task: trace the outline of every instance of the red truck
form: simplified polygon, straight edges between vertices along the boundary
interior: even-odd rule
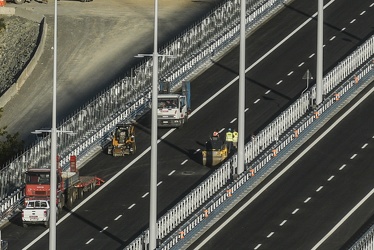
[[[57,191],[56,198],[57,196],[56,204],[59,210],[61,211],[63,207],[72,208],[74,201],[79,198],[83,197],[85,192],[92,191],[96,188],[95,187],[100,185],[105,181],[95,176],[80,176],[79,172],[76,168],[76,157],[72,156],[70,160],[70,169],[67,171],[62,171],[58,163],[57,172]],[[26,171],[25,190],[25,203],[30,200],[49,200],[50,194],[50,168],[31,168]]]

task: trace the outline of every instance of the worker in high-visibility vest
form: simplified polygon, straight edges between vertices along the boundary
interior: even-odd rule
[[[236,150],[238,146],[238,131],[237,133],[236,129],[234,129],[232,135],[233,133],[233,146]]]
[[[231,129],[230,127],[226,133],[226,142],[228,149],[229,154],[230,152],[232,147],[233,141],[233,134],[231,130]]]

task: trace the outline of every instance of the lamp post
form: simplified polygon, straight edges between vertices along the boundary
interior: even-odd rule
[[[316,87],[316,105],[319,105],[323,100],[323,47],[323,0],[318,0],[318,10],[317,31],[317,66]]]

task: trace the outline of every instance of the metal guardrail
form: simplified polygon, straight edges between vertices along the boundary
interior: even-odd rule
[[[158,234],[157,238],[164,241],[159,249],[169,249],[174,246],[182,239],[205,218],[204,215],[208,215],[247,182],[253,174],[260,173],[269,162],[295,140],[299,135],[308,130],[309,126],[317,121],[319,117],[323,115],[343,96],[350,93],[359,82],[366,77],[374,75],[374,35],[325,76],[323,80],[325,95],[330,94],[319,107],[311,112],[310,107],[310,100],[315,98],[315,86],[304,94],[287,109],[283,112],[254,138],[245,145],[245,162],[249,163],[246,169],[246,173],[237,181],[230,185],[231,178],[236,172],[237,162],[236,155],[231,158],[213,173],[203,182],[158,220]],[[145,247],[148,243],[149,231],[147,230],[131,243],[126,249],[146,249]],[[342,84],[342,81],[352,74],[356,72],[352,78]],[[194,219],[191,219],[181,226],[180,224],[185,222],[191,215]],[[358,69],[364,62],[368,62]],[[163,239],[171,234],[168,239]],[[207,206],[207,202],[212,205]],[[179,245],[175,248],[179,250]],[[223,187],[227,190],[222,191]],[[220,190],[222,192],[217,195]]]
[[[354,244],[354,245],[349,248],[349,250],[370,250],[374,249],[374,225],[372,225],[366,232],[366,233],[359,238]]]
[[[57,151],[60,157],[63,168],[68,168],[70,155],[76,155],[78,162],[91,152],[97,150],[98,146],[102,145],[117,123],[134,119],[149,109],[149,103],[151,95],[151,78],[152,58],[133,69],[134,75],[128,76],[118,80],[107,90],[100,94],[90,102],[61,123],[58,127],[59,131],[69,130],[74,131],[76,135],[68,135],[64,133],[58,133],[58,146]],[[213,56],[220,56],[227,47],[232,46],[239,33],[239,18],[240,0],[228,0],[209,14],[204,19],[193,26],[161,50],[160,54],[179,55],[172,59],[162,59],[160,63],[159,75],[161,80],[168,81],[175,90],[183,80],[187,80],[208,64]],[[0,204],[13,192],[22,187],[26,169],[31,167],[50,168],[50,137],[48,136],[37,142],[0,171]],[[289,2],[293,0],[249,0],[247,11],[247,30],[253,29],[282,7],[284,2]]]

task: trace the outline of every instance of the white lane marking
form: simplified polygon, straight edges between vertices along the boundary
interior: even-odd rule
[[[117,221],[120,217],[121,219],[122,215],[118,215],[114,220]]]
[[[185,160],[180,164],[183,165],[189,160],[185,159],[187,160]]]
[[[330,38],[330,41],[334,40],[336,37],[337,36],[334,36]]]
[[[248,108],[246,108],[245,111],[246,112],[250,109]]]
[[[194,153],[194,154],[198,153],[201,149],[197,149]]]
[[[340,30],[341,32],[347,29],[345,27]]]
[[[319,192],[323,187],[324,186],[320,186],[316,191],[317,192]]]
[[[230,123],[234,123],[237,119],[238,118],[234,118],[234,119],[230,121]]]
[[[287,221],[288,220],[283,220],[281,224],[278,226],[283,226]]]
[[[170,176],[175,173],[176,170],[171,171],[168,175],[169,176]]]
[[[330,177],[329,178],[327,181],[331,181],[334,177],[334,175],[333,175]]]
[[[300,67],[304,65],[306,63],[304,62],[301,63],[297,66]]]
[[[367,147],[368,145],[368,143],[365,143],[361,148],[363,149]]]
[[[295,72],[293,71],[290,72],[286,75],[289,76],[293,74]]]
[[[161,182],[157,183],[157,186],[161,185],[163,181],[159,181]]]
[[[317,249],[321,244],[335,232],[337,228],[338,228],[354,213],[364,202],[370,198],[370,197],[374,192],[374,187],[365,197],[348,212],[333,228],[311,249],[313,250]]]
[[[269,238],[275,233],[273,232],[269,233],[270,234],[266,237]]]
[[[272,90],[267,90],[265,93],[265,95],[269,94],[271,91]]]
[[[354,159],[357,155],[358,154],[355,154],[351,156],[350,159]]]
[[[260,100],[261,99],[257,99],[254,103],[255,104],[259,102]]]
[[[91,243],[94,239],[95,238],[91,238],[90,240],[85,243],[86,245]]]
[[[292,214],[296,214],[299,210],[299,208],[296,208],[292,213]]]
[[[134,202],[132,205],[128,207],[129,210],[133,208],[136,204]]]
[[[309,197],[303,202],[305,203],[309,202],[311,199],[311,197]]]
[[[350,24],[354,23],[356,20],[357,19],[354,19],[350,21]]]
[[[222,128],[222,129],[218,131],[220,133],[224,131],[225,129],[226,128]]]
[[[101,233],[107,229],[108,229],[108,226],[104,227],[100,232]]]
[[[262,244],[258,244],[254,249],[255,250],[261,247]]]
[[[282,80],[281,80],[277,82],[276,85],[278,85],[284,81]]]
[[[149,195],[149,192],[146,193],[141,197],[144,198],[148,195]]]
[[[346,164],[343,164],[339,169],[339,170],[343,170],[346,166]]]
[[[309,58],[311,58],[316,54],[314,53],[310,55]]]
[[[365,14],[366,12],[367,11],[362,11],[360,14],[361,16]]]
[[[374,3],[373,3],[368,7],[373,7],[374,5]]]

